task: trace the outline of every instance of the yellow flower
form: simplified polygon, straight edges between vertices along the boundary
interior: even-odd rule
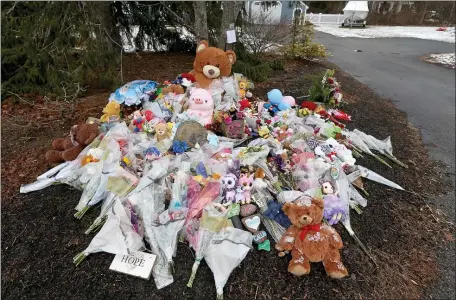
[[[131,162],[127,157],[123,157],[122,161],[123,160],[128,166],[129,164],[130,166]]]
[[[266,137],[268,136],[270,132],[268,127],[266,126],[261,126],[259,129],[258,134],[262,137],[268,138]]]

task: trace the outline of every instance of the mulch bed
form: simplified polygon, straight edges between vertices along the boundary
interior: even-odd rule
[[[147,281],[107,270],[114,256],[105,253],[93,254],[77,268],[73,266],[71,258],[86,247],[93,236],[84,235],[84,231],[98,214],[98,210],[91,210],[81,221],[72,217],[81,193],[63,184],[25,195],[18,195],[19,184],[31,182],[49,167],[43,156],[53,138],[66,135],[71,125],[90,116],[99,117],[109,95],[108,90],[81,99],[75,119],[61,121],[57,113],[10,101],[2,102],[2,258],[2,299],[122,299],[142,298],[153,299],[199,299],[215,297],[215,290],[211,271],[203,261],[192,289],[186,287],[194,259],[192,252],[186,245],[180,243],[175,261],[176,271],[173,284],[161,290],[157,290],[152,278]],[[350,277],[336,282],[327,277],[321,264],[312,264],[311,274],[302,278],[294,277],[287,272],[288,259],[278,257],[275,251],[268,252],[253,250],[232,274],[225,288],[225,299],[419,299],[424,289],[440,276],[436,261],[437,248],[448,243],[454,243],[453,230],[433,208],[426,205],[420,196],[398,191],[367,181],[364,188],[369,192],[368,205],[360,216],[351,210],[353,229],[377,259],[377,268],[341,226],[337,227],[344,241],[342,259],[350,273]],[[397,167],[390,169],[371,158],[359,159],[361,164],[410,190],[420,194],[438,195],[449,188],[435,164],[430,161],[421,141],[419,132],[408,123],[405,114],[395,109],[393,105],[339,69],[335,74],[341,84],[348,104],[344,110],[354,116],[349,128],[358,128],[378,138],[392,137],[395,155],[410,166],[408,170]],[[177,74],[191,69],[193,56],[181,54],[141,54],[141,58],[135,55],[126,56],[124,64],[124,81],[152,78],[158,81],[174,78]],[[299,96],[306,95],[310,84],[304,75],[319,74],[329,65],[305,61],[295,61],[287,64],[284,71],[275,71],[274,76],[266,82],[257,84],[253,94],[262,97],[271,88],[282,88],[286,95]]]

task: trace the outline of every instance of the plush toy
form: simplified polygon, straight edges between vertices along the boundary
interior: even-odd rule
[[[84,123],[85,124],[75,125],[71,128],[70,137],[66,138],[60,138],[56,139],[52,142],[52,146],[53,150],[47,151],[45,156],[48,161],[52,163],[59,163],[65,161],[71,161],[77,158],[84,148],[88,145],[98,136],[99,132],[98,126],[96,124],[92,124]]]
[[[157,140],[157,142],[159,142],[165,139],[170,138],[170,133],[169,133],[167,124],[163,123],[159,123],[155,125],[155,137]]]
[[[229,76],[231,73],[231,69],[236,60],[236,54],[231,50],[226,51],[213,47],[209,47],[208,41],[202,40],[197,47],[197,53],[193,65],[194,69],[189,73],[194,76],[196,81],[200,87],[205,89],[209,88],[213,80],[220,77]]]
[[[340,221],[344,221],[348,214],[348,208],[342,200],[338,197],[337,182],[332,180],[322,178],[324,179],[320,179],[321,187],[321,191],[323,195],[324,203],[324,218],[327,220],[328,224],[332,225],[336,224]]]
[[[341,261],[339,251],[343,246],[340,235],[330,226],[322,223],[324,203],[322,199],[315,198],[311,200],[298,201],[295,203],[285,203],[282,209],[289,218],[292,224],[284,234],[278,244],[276,244],[276,250],[281,251],[278,256],[285,256],[284,251],[291,251],[292,258],[289,264],[288,271],[293,274],[299,276],[309,274],[310,270],[310,262],[322,262],[326,272],[330,277],[338,279],[342,278],[348,275],[348,271]]]
[[[293,130],[286,125],[284,125],[280,127],[275,127],[273,131],[273,136],[280,142],[281,142],[289,137],[293,135]]]
[[[172,83],[175,84],[181,85],[182,87],[187,88],[193,85],[194,82],[196,81],[194,76],[188,73],[182,73],[184,74],[179,74],[177,77]]]
[[[133,112],[133,115],[132,120],[130,124],[130,130],[132,130],[134,132],[138,132],[142,131],[143,127],[143,125],[146,121],[146,120],[143,116],[142,112],[139,110],[137,110]]]
[[[283,96],[281,91],[277,89],[273,89],[267,93],[267,97],[269,101],[269,103],[265,105],[267,106],[271,105],[279,111],[281,111],[286,110],[291,108],[291,106],[283,101]]]
[[[214,103],[212,97],[208,91],[204,89],[198,88],[192,91],[190,97],[188,101],[189,109],[186,111],[189,116],[197,116],[201,123],[205,125],[210,125],[212,122],[213,113],[214,109]]]
[[[281,225],[285,228],[291,227],[291,223],[287,215],[283,212],[282,208],[282,204],[276,202],[272,200],[271,200],[267,202],[268,209],[262,214],[266,217],[275,221]]]
[[[263,190],[263,189],[267,188],[268,185],[264,179],[265,178],[265,174],[263,169],[262,168],[258,168],[255,172],[254,176],[255,178],[253,184],[253,188],[259,191]]]
[[[228,207],[232,203],[236,203],[236,198],[237,190],[238,184],[237,186],[238,179],[240,176],[240,161],[236,159],[237,160],[232,160],[228,161],[227,173],[223,176],[221,181],[222,183],[222,197],[223,195],[222,204]]]
[[[176,84],[172,84],[168,86],[163,88],[162,89],[161,91],[163,95],[165,95],[169,93],[172,93],[176,95],[184,94],[185,92],[184,88],[180,85]]]
[[[242,187],[243,191],[243,197],[242,204],[251,202],[251,191],[253,187],[254,175],[255,174],[250,175],[250,176],[246,174],[241,174],[241,175],[238,181],[238,184]]]
[[[248,99],[246,98],[245,98],[240,101],[239,100],[239,104],[240,106],[239,111],[243,111],[245,109],[251,109],[251,105]]]
[[[296,99],[295,101],[294,97],[290,96],[285,96],[282,98],[282,102],[289,105],[291,107],[297,106],[296,105]]]
[[[236,186],[237,178],[234,174],[230,173],[229,173],[222,177],[222,188],[223,204],[227,206],[231,204],[232,203],[236,202]]]
[[[114,116],[118,118],[119,118],[120,114],[120,104],[115,101],[110,101],[105,107],[103,110],[104,115],[101,116],[100,121],[101,122],[108,122],[111,117]]]

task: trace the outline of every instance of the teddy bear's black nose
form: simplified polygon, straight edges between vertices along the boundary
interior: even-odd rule
[[[211,69],[207,72],[211,75],[214,75],[215,71],[212,69]]]

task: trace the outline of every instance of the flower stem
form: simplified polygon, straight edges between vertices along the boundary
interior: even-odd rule
[[[84,253],[85,252],[80,252],[80,253],[76,255],[73,259],[73,263],[74,263],[76,267],[87,257]]]
[[[382,158],[375,154],[372,155],[379,161],[390,168],[392,168],[391,165],[390,165],[384,160]]]
[[[89,210],[90,206],[86,205],[85,207],[78,211],[74,214],[74,217],[78,219],[81,219],[88,210]]]
[[[400,166],[405,167],[403,168],[407,168],[409,167],[400,161],[395,157],[386,153],[384,153],[384,155],[395,163],[399,165]]]
[[[355,233],[351,234],[351,235],[358,244],[360,247],[366,254],[374,263],[377,268],[378,266],[376,259],[374,257],[369,251],[362,241],[357,237]]]
[[[199,266],[199,261],[195,261],[192,267],[192,271],[191,275],[187,284],[187,287],[191,288],[193,284],[196,274],[197,270]]]
[[[93,232],[96,232],[103,226],[107,219],[107,217],[106,215],[100,218],[97,218],[93,223],[85,232],[87,235]]]

